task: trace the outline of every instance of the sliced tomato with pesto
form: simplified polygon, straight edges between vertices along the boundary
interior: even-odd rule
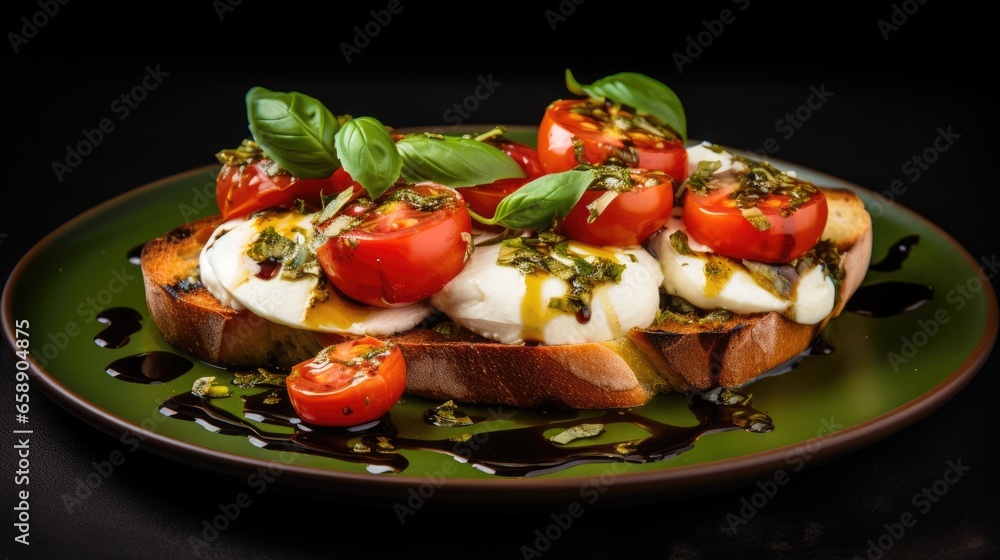
[[[679,183],[686,177],[687,153],[684,144],[673,131],[647,117],[637,115],[620,106],[597,99],[566,99],[552,102],[546,109],[538,131],[537,146],[539,160],[544,171],[550,173],[571,169],[582,163],[598,165],[611,161],[631,167],[662,171]]]
[[[307,207],[318,208],[322,205],[321,195],[329,196],[343,190],[345,186],[336,186],[334,177],[315,179],[299,179],[281,168],[272,160],[266,156],[256,143],[246,139],[239,148],[218,152],[217,157],[223,165],[216,178],[216,201],[223,219],[244,217],[256,211],[272,208],[293,209],[302,201]]]
[[[319,426],[349,427],[377,420],[387,413],[403,394],[406,383],[406,367],[404,358],[399,348],[393,344],[370,336],[366,336],[329,346],[310,359],[293,366],[285,381],[288,396],[298,416],[305,422]]]
[[[665,173],[640,169],[604,166],[596,181],[583,194],[580,200],[557,226],[556,230],[572,239],[595,245],[614,246],[629,246],[642,244],[655,232],[668,222],[673,205],[674,191],[671,177]]]
[[[719,162],[699,161],[698,168],[687,181],[683,201],[683,220],[688,233],[696,240],[720,254],[734,258],[774,264],[787,263],[806,254],[821,238],[828,216],[828,205],[823,192],[810,183],[796,178],[775,168],[768,163],[735,156],[734,170],[716,174]]]
[[[457,190],[432,182],[397,184],[374,202],[355,201],[328,223],[320,224],[318,230],[328,238],[317,250],[317,258],[328,279],[342,294],[363,304],[386,308],[411,304],[428,298],[438,291],[464,268],[471,246],[471,219],[464,199]]]

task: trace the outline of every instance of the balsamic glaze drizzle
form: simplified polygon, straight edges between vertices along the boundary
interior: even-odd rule
[[[97,316],[97,321],[109,326],[94,336],[94,342],[99,346],[107,348],[121,348],[129,342],[131,334],[141,331],[141,316],[136,310],[126,307],[114,307],[101,311]]]
[[[892,317],[917,308],[933,298],[933,287],[909,282],[893,281],[887,281],[870,284],[860,287],[845,305],[844,309],[861,315],[877,318]]]
[[[310,427],[297,422],[283,389],[268,389],[261,393],[244,399],[244,416],[267,419],[268,424],[296,427],[293,434],[281,434],[263,430],[246,420],[214,406],[210,400],[187,392],[172,397],[161,406],[161,412],[173,418],[196,422],[221,434],[245,436],[262,448],[291,450],[356,463],[362,463],[399,473],[409,465],[400,450],[427,450],[449,455],[476,468],[501,476],[528,477],[551,473],[579,464],[616,462],[645,463],[669,459],[691,448],[700,436],[711,433],[769,425],[769,418],[748,404],[714,404],[696,396],[688,396],[688,404],[698,423],[692,426],[675,426],[659,422],[627,410],[608,410],[595,417],[577,418],[577,411],[556,411],[548,416],[532,411],[515,412],[520,427],[470,434],[459,428],[451,428],[455,436],[439,439],[419,439],[402,436],[388,416],[366,429],[356,430]],[[564,430],[584,423],[633,424],[648,432],[646,437],[608,443],[561,445],[550,441],[544,436],[548,432]]]
[[[890,272],[900,270],[904,263],[911,253],[914,246],[918,245],[920,238],[918,235],[911,235],[903,238],[898,241],[888,250],[886,255],[880,261],[869,266],[869,271],[886,272]]]
[[[193,362],[170,352],[160,351],[151,351],[122,358],[113,362],[107,366],[106,372],[117,379],[134,383],[149,384],[158,384],[174,380],[193,368]]]

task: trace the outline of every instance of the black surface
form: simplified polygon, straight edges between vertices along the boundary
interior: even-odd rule
[[[236,144],[247,132],[242,96],[251,85],[310,93],[341,114],[372,115],[393,126],[448,126],[455,122],[445,111],[474,93],[481,77],[497,84],[465,121],[469,124],[536,124],[547,102],[566,94],[561,71],[569,66],[583,82],[623,70],[642,71],[671,85],[685,103],[692,136],[753,150],[773,137],[781,147],[773,155],[881,192],[902,180],[898,202],[937,223],[978,258],[995,259],[997,250],[992,134],[998,109],[983,76],[995,70],[981,59],[990,36],[988,17],[951,2],[879,2],[856,8],[820,3],[793,13],[747,1],[662,8],[661,17],[623,3],[549,1],[518,9],[505,5],[401,3],[402,9],[348,62],[339,47],[390,3],[352,6],[321,16],[310,3],[284,2],[267,8],[245,1],[218,16],[219,2],[184,9],[165,4],[111,8],[69,2],[50,17],[34,16],[56,1],[6,6],[3,94],[7,211],[0,225],[0,269],[5,278],[20,257],[52,228],[106,199],[151,181],[212,162],[215,151]],[[523,558],[530,546],[543,557],[590,557],[622,554],[687,559],[756,555],[780,558],[986,558],[998,555],[993,403],[998,362],[995,356],[957,397],[914,426],[847,457],[798,473],[743,524],[730,523],[761,488],[754,485],[706,497],[612,510],[589,508],[566,529],[551,529],[564,509],[516,515],[421,512],[401,523],[393,511],[359,508],[287,493],[277,484],[270,485],[205,547],[193,548],[190,539],[211,537],[203,527],[248,488],[246,481],[225,478],[128,446],[72,416],[35,389],[31,393],[30,546],[16,543],[15,477],[13,364],[3,351],[0,420],[3,427],[0,550],[9,558],[328,558],[432,553],[461,558]],[[76,168],[59,182],[50,165],[106,117],[116,126]],[[672,55],[713,24],[727,8],[736,16],[680,71]],[[912,503],[914,496],[944,478],[951,462],[970,468],[926,513]],[[167,75],[124,119],[113,102],[140,83],[149,66]],[[919,178],[905,163],[931,146],[942,129],[960,136]],[[790,137],[779,120],[807,102],[815,87],[833,93]],[[96,475],[101,484],[69,513],[66,500]],[[118,453],[125,459],[105,478],[99,469]],[[31,34],[21,17],[46,22]],[[898,526],[906,512],[914,513],[915,526]],[[28,38],[13,49],[11,32]],[[880,536],[887,553],[870,549]],[[548,529],[555,540],[535,542]],[[546,17],[563,9],[565,20]]]

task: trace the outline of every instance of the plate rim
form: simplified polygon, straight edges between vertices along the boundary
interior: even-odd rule
[[[637,472],[613,473],[613,489],[601,494],[599,508],[667,501],[708,494],[744,485],[787,464],[788,453],[807,445],[823,442],[804,467],[810,469],[859,450],[904,429],[937,410],[970,382],[990,356],[998,336],[998,303],[992,284],[984,281],[987,307],[986,325],[974,348],[952,372],[928,390],[891,410],[848,428],[769,450],[701,463]],[[248,457],[187,442],[136,425],[109,410],[100,407],[70,390],[29,355],[30,381],[55,402],[81,420],[120,440],[128,433],[138,438],[142,449],[165,458],[226,475],[241,476],[278,462]],[[570,501],[595,475],[582,475],[548,479],[542,478],[446,479],[426,502],[429,510],[461,504],[466,510],[478,504],[493,511],[507,507],[543,507],[557,501]],[[405,503],[408,491],[429,481],[428,477],[404,474],[384,476],[283,464],[278,486],[294,493],[308,492],[308,496],[336,496],[337,501],[370,503],[373,498]],[[111,206],[164,185],[211,172],[218,165],[208,164],[137,186],[76,215],[43,237],[16,262],[5,284],[0,301],[4,337],[9,345],[14,341],[12,308],[12,296],[33,259],[70,229]],[[974,270],[979,263],[957,240],[933,222],[898,202],[892,206],[945,240]],[[770,157],[770,161],[802,169],[868,195],[877,196],[872,190],[815,169]],[[528,131],[536,128],[529,125],[503,125],[509,130]],[[317,484],[325,487],[317,493]]]

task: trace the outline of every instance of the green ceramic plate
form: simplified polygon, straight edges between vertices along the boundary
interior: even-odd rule
[[[829,324],[824,337],[836,350],[830,354],[806,356],[790,373],[764,378],[752,385],[752,405],[771,418],[775,429],[763,434],[738,429],[701,431],[685,396],[661,395],[646,406],[632,410],[633,418],[698,438],[660,460],[641,462],[588,462],[526,477],[491,474],[436,451],[402,448],[395,455],[398,472],[371,473],[371,462],[342,460],[286,443],[292,428],[244,418],[240,398],[212,401],[242,423],[242,432],[229,433],[226,422],[193,422],[162,414],[162,403],[189,390],[197,377],[229,375],[196,361],[188,372],[163,384],[130,383],[105,372],[114,361],[154,350],[183,355],[166,344],[148,316],[139,267],[128,258],[142,243],[194,218],[213,213],[215,167],[205,167],[135,189],[79,216],[44,239],[16,267],[3,293],[3,325],[9,343],[19,336],[13,329],[27,321],[32,379],[46,394],[85,421],[122,440],[176,460],[246,478],[267,469],[285,487],[340,500],[468,508],[481,503],[491,507],[564,504],[606,495],[602,505],[664,500],[748,484],[781,470],[791,473],[820,464],[873,443],[933,412],[966,384],[990,354],[997,332],[997,303],[990,284],[980,279],[978,263],[944,231],[897,204],[875,218],[873,262],[877,262],[905,237],[920,238],[898,270],[867,273],[866,286],[889,281],[933,288],[933,298],[918,307],[885,318],[846,312]],[[425,423],[423,413],[438,403],[405,396],[390,414],[399,436],[415,441],[445,441],[465,433],[476,437],[449,447],[460,456],[474,455],[470,446],[489,447],[502,459],[507,435],[567,419],[529,410],[462,406],[472,416],[502,418],[465,428],[438,428]],[[102,347],[93,340],[106,329],[122,330],[124,321],[107,324],[97,315],[111,307],[137,310],[142,325],[120,348]],[[571,443],[583,451],[644,438],[649,434],[633,422],[607,422],[603,435]],[[852,188],[868,203],[875,201],[872,192],[796,165],[779,163],[817,184]],[[514,139],[531,140],[531,129],[513,130]],[[570,415],[568,419],[594,417],[594,411]],[[259,389],[236,390],[236,396],[260,393]],[[554,427],[534,433],[549,436],[561,430]],[[246,437],[246,430],[257,430],[260,437]]]

